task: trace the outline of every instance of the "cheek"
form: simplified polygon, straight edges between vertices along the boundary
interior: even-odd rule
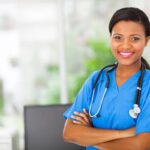
[[[137,52],[142,53],[143,53],[143,51],[145,47],[146,46],[144,42],[141,43],[137,44],[135,44],[131,45],[131,49]],[[112,42],[111,40],[111,46],[112,52],[114,55],[117,51],[117,50],[121,48],[120,44],[116,43],[118,42]]]
[[[145,46],[144,44],[138,44],[134,46],[134,50],[135,49],[137,53],[142,54],[144,50]]]
[[[114,42],[111,42],[111,49],[113,54],[115,54],[116,53],[118,48],[118,44]]]

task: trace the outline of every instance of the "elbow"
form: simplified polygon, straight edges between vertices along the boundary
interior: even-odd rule
[[[86,143],[80,141],[81,137],[80,139],[79,136],[75,133],[77,132],[73,132],[71,129],[71,131],[67,129],[64,128],[63,133],[63,140],[66,142],[72,143],[83,146],[87,146],[87,144],[84,144]]]
[[[77,126],[73,124],[71,120],[68,119],[65,124],[63,131],[63,140],[67,142],[74,143],[76,143],[78,140],[78,131],[77,130],[79,129],[76,128]]]
[[[63,134],[63,140],[66,142],[75,143],[76,140],[72,133],[73,132],[67,131],[65,130],[67,129],[64,129]]]
[[[65,128],[63,131],[63,140],[67,142],[71,141],[72,138],[70,133],[68,133],[68,130],[67,132]]]
[[[70,127],[66,126],[65,126],[63,130],[63,140],[67,142],[70,142],[74,140],[73,135],[72,127],[68,126]]]

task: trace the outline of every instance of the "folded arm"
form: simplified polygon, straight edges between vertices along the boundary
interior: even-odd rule
[[[107,142],[103,143],[101,143],[95,146],[96,147],[102,150],[121,150],[119,149],[124,150],[150,150],[150,133],[143,133],[141,134],[140,134],[136,136],[120,139]]]
[[[87,119],[88,117],[84,114],[86,113],[79,113],[74,116],[74,118],[78,121],[72,121],[71,119],[67,119],[64,128],[64,133],[63,131],[64,140],[70,142],[80,145],[85,146],[95,145],[101,143],[109,141],[123,138],[130,137],[134,135],[134,128],[133,128],[126,130],[115,130],[97,129],[92,127]]]

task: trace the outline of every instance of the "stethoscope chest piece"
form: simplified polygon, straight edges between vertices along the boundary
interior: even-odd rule
[[[141,111],[140,106],[139,108],[138,104],[134,104],[133,109],[131,109],[129,110],[129,114],[132,118],[136,119],[140,113]]]

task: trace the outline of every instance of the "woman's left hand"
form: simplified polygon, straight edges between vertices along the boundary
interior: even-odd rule
[[[87,109],[83,109],[83,113],[78,112],[74,112],[74,115],[70,117],[76,120],[73,120],[74,125],[75,124],[89,126],[90,126],[91,128],[92,124],[90,120],[89,115],[86,110]]]

